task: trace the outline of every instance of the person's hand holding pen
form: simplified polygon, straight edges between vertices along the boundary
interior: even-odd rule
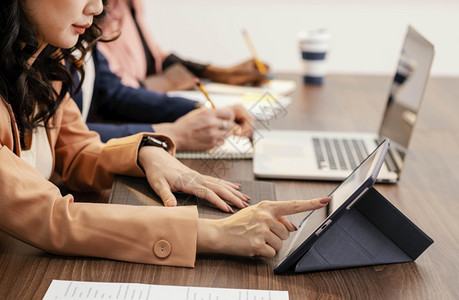
[[[203,75],[215,81],[236,85],[241,85],[248,84],[256,86],[269,82],[268,76],[269,70],[269,66],[265,64],[261,61],[249,36],[246,30],[243,30],[242,33],[245,40],[254,59],[252,59],[227,69],[221,69],[210,66],[207,67]]]
[[[267,75],[260,72],[254,59],[250,59],[239,64],[232,66],[228,68],[222,68],[216,67],[212,65],[207,66],[202,76],[208,78],[213,81],[218,82],[235,85],[248,85],[259,86],[265,83],[269,80]],[[269,71],[269,67],[267,64],[263,64],[265,68]]]
[[[253,127],[255,123],[253,116],[240,104],[224,107],[216,108],[210,97],[200,83],[199,79],[196,79],[196,85],[202,92],[210,104],[212,108],[203,107],[196,109],[181,117],[172,123],[162,123],[153,125],[154,132],[165,134],[172,138],[176,145],[177,150],[184,150],[199,151],[208,150],[224,143],[225,138],[231,134],[235,134],[243,136],[251,137],[253,133]]]
[[[253,116],[248,112],[242,104],[235,104],[235,105],[227,107],[233,110],[234,115],[234,119],[231,120],[235,122],[234,124],[225,123],[228,121],[223,120],[222,125],[223,129],[228,129],[227,132],[228,133],[234,134],[242,136],[251,137],[253,133],[254,122],[255,120]],[[198,78],[195,78],[195,82],[198,89],[202,92],[206,99],[213,109],[217,109],[215,105],[211,98]]]
[[[252,137],[254,129],[255,124],[255,120],[253,116],[249,112],[242,104],[236,104],[229,107],[233,112],[235,116],[235,120],[234,127],[232,127],[232,133],[236,135],[248,137]]]
[[[229,106],[233,111],[235,118],[232,120],[236,122],[230,126],[224,119],[223,122],[224,122],[222,127],[225,129],[228,129],[228,133],[234,134],[242,136],[251,137],[253,133],[254,117],[246,110],[244,106],[240,104],[235,104],[237,105]],[[195,82],[197,87],[203,94],[213,109],[217,109],[214,103],[205,89],[198,78],[195,78]]]
[[[166,123],[154,124],[153,127],[156,132],[168,135],[175,143],[178,150],[184,150],[201,151],[210,149],[222,144],[227,136],[233,132],[237,134],[250,137],[253,132],[253,118],[247,110],[242,105],[238,104],[233,106],[215,109],[211,109],[204,107],[194,110],[178,119],[172,123]]]
[[[232,108],[227,108],[210,109],[206,107],[202,107],[192,111],[181,117],[172,123],[167,123],[153,124],[153,128],[155,132],[168,135],[175,143],[178,150],[203,151],[211,149],[223,143],[230,130],[234,126],[235,114]]]
[[[253,58],[233,66],[225,68],[212,65],[206,65],[200,76],[216,82],[234,85],[246,85],[259,86],[269,82],[269,66],[261,61],[249,36],[246,30],[243,30],[242,33],[252,55]],[[190,83],[189,79],[187,83]]]

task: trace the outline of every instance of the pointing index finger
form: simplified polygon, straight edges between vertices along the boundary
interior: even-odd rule
[[[307,211],[318,209],[326,206],[331,199],[330,197],[326,197],[322,198],[318,198],[310,200],[292,200],[288,201],[272,202],[272,210],[273,214],[277,217],[281,217],[281,216],[294,214],[302,212]]]

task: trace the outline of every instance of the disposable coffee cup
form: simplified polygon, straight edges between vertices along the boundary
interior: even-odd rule
[[[298,37],[298,41],[302,59],[303,77],[303,83],[319,85],[323,84],[327,68],[327,62],[326,57],[330,47],[330,35],[327,29],[320,29],[316,30],[299,32]]]

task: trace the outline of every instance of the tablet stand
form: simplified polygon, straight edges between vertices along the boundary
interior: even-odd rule
[[[432,244],[433,240],[429,237],[406,217],[375,189],[371,189],[347,211],[331,226],[323,233],[304,256],[300,259],[295,268],[295,272],[305,272],[336,269],[413,261]]]

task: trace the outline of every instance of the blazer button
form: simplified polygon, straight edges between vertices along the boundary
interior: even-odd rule
[[[153,251],[155,255],[159,258],[165,258],[169,256],[171,252],[171,247],[170,243],[165,240],[159,240],[154,244]]]

